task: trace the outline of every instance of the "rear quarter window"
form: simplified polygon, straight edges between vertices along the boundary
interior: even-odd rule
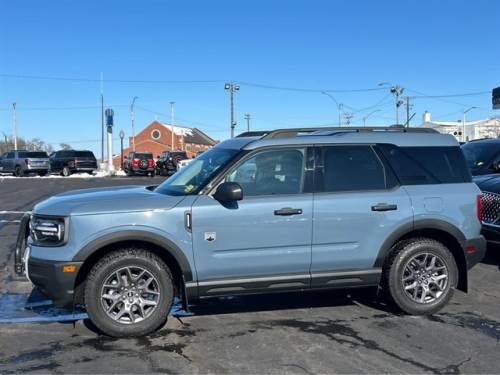
[[[393,169],[401,184],[406,185],[432,184],[451,183],[458,183],[471,182],[471,176],[461,149],[457,146],[445,147],[399,147],[392,145],[378,145],[378,147]]]

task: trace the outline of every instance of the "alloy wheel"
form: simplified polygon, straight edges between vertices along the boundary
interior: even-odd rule
[[[131,324],[140,322],[149,317],[157,308],[160,298],[160,289],[158,280],[146,269],[134,266],[132,267],[124,267],[114,272],[106,278],[101,290],[101,304],[107,316],[117,322],[124,324]]]
[[[442,258],[432,253],[419,253],[411,258],[405,265],[401,281],[404,292],[411,300],[420,304],[428,304],[436,301],[442,296],[449,282],[449,274],[447,266]]]

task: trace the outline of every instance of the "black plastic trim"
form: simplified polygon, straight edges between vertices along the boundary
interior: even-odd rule
[[[73,307],[74,287],[77,274],[82,262],[71,262],[53,261],[29,257],[28,262],[28,275],[33,284],[39,288],[41,292],[53,301],[56,307],[68,308]],[[77,267],[75,272],[69,273],[63,273],[61,267],[64,265],[73,265]]]
[[[436,219],[420,219],[422,220],[417,220],[412,223],[408,223],[403,225],[394,231],[392,233],[384,242],[379,250],[378,255],[374,264],[374,267],[382,267],[389,252],[398,239],[415,230],[432,229],[440,230],[453,236],[462,246],[466,239],[464,235],[456,226],[444,221]]]
[[[162,248],[172,256],[178,263],[184,276],[186,282],[193,281],[193,273],[190,265],[185,255],[181,249],[171,241],[166,238],[154,233],[135,230],[128,230],[126,231],[112,233],[99,238],[91,242],[85,246],[74,256],[73,261],[84,261],[95,252],[104,247],[115,243],[127,241],[136,241],[149,242]]]

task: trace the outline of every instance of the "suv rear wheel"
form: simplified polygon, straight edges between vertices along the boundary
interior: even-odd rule
[[[416,315],[430,315],[437,312],[445,306],[452,297],[457,284],[458,276],[457,266],[454,258],[450,251],[441,243],[435,240],[427,238],[413,238],[396,244],[386,266],[383,281],[392,299],[400,309],[409,314]]]
[[[174,289],[171,273],[167,266],[158,256],[142,249],[129,248],[112,252],[96,263],[90,272],[86,282],[85,291],[85,305],[91,321],[104,333],[113,337],[142,336],[150,333],[161,327],[167,319],[173,301]]]
[[[14,176],[18,177],[22,177],[24,176],[24,172],[22,168],[20,167],[22,166],[16,166],[15,169]]]
[[[62,172],[61,172],[64,177],[67,177],[71,175],[71,172],[68,166],[65,166],[62,170]]]

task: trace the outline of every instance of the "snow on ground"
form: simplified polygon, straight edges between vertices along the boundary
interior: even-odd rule
[[[111,175],[108,171],[96,171],[91,175],[87,173],[74,173],[67,177],[64,177],[59,174],[49,174],[45,176],[39,176],[35,174],[31,175],[27,175],[21,178],[38,178],[42,179],[53,178],[82,178],[86,179],[93,178],[98,178],[107,177]],[[0,180],[7,179],[12,179],[19,178],[14,176],[10,173],[8,174],[4,174],[0,173]],[[119,170],[112,175],[117,176],[126,176],[126,172]]]

